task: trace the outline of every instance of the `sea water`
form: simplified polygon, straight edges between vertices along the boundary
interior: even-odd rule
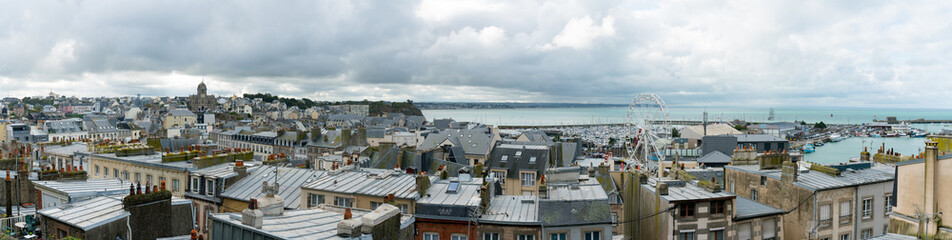
[[[519,109],[468,109],[422,110],[428,120],[440,118],[452,118],[458,121],[473,121],[493,125],[516,125],[520,126],[598,124],[623,123],[627,121],[628,107],[600,107],[598,108],[541,108]],[[952,120],[952,111],[941,109],[877,109],[855,108],[774,108],[775,121],[804,121],[812,123],[821,121],[834,124],[862,124],[884,119],[888,116],[895,117],[900,120],[920,119],[939,120]],[[853,137],[836,143],[829,143],[821,147],[817,147],[815,152],[804,155],[804,160],[819,163],[836,163],[847,162],[851,158],[858,157],[864,146],[873,154],[884,143],[895,151],[904,155],[918,154],[924,147],[925,138],[887,138]],[[770,108],[669,107],[667,111],[669,120],[701,120],[705,111],[710,121],[727,121],[738,119],[753,122],[768,122]],[[914,124],[913,127],[935,132],[945,129],[952,129],[952,124]]]

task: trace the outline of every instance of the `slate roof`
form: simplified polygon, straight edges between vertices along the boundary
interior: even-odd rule
[[[696,160],[698,163],[703,163],[710,164],[708,163],[724,164],[731,163],[731,157],[719,151],[711,151],[711,152],[701,157]]]
[[[175,109],[168,112],[168,115],[173,116],[196,116],[194,113],[188,110],[182,109]]]
[[[561,201],[539,200],[539,209],[548,209],[539,212],[539,219],[541,223],[547,226],[591,225],[598,224],[611,224],[610,213],[610,208],[607,200],[577,201]]]
[[[868,240],[913,240],[918,239],[914,236],[911,236],[903,235],[892,233],[888,233],[883,235],[873,237]]]
[[[285,199],[285,208],[292,209],[296,209],[300,207],[301,196],[301,186],[309,182],[315,181],[326,174],[325,172],[320,170],[280,167],[278,177],[278,182],[280,186],[278,195]],[[262,166],[225,190],[220,197],[244,201],[248,201],[252,198],[259,198],[265,195],[261,191],[262,183],[266,181],[273,184],[275,178],[274,174],[275,166]]]
[[[536,178],[540,178],[542,173],[548,166],[550,158],[550,151],[548,146],[530,143],[506,143],[495,147],[489,159],[486,164],[490,169],[498,170],[503,169],[507,170],[507,174],[506,178],[513,179],[520,179],[519,171],[534,170],[536,173]],[[531,161],[535,158],[534,162]]]
[[[62,156],[69,156],[73,155],[78,152],[81,153],[89,153],[88,149],[86,144],[74,143],[66,146],[54,145],[49,145],[44,149],[46,153],[51,154]]]
[[[524,136],[531,142],[548,143],[553,141],[542,131],[538,130],[528,130],[530,131],[526,131],[522,132],[521,136]]]
[[[539,201],[538,196],[520,196],[498,195],[491,200],[488,208],[485,213],[481,215],[478,221],[482,223],[505,224],[515,224],[539,225]]]
[[[783,214],[784,212],[783,210],[759,203],[746,198],[740,197],[735,197],[735,204],[736,214],[734,218],[735,221],[743,220],[748,219],[772,215]]]
[[[474,129],[449,129],[441,131],[437,133],[430,133],[420,145],[419,149],[425,151],[434,149],[442,145],[445,141],[449,140],[454,146],[462,146],[466,154],[481,155],[489,154],[490,150],[493,148],[494,136],[491,129],[487,128],[478,128]]]
[[[427,204],[445,206],[458,206],[477,207],[480,201],[479,192],[482,181],[480,178],[474,178],[473,181],[465,182],[458,182],[458,178],[454,178],[459,185],[457,191],[453,192],[449,192],[447,191],[453,179],[442,180],[434,181],[428,189],[426,195],[417,200],[417,204]]]
[[[46,208],[38,211],[43,217],[53,219],[78,228],[87,231],[111,222],[130,216],[131,214],[123,209],[122,201],[117,197],[98,197],[86,201],[49,208]]]
[[[854,172],[848,171],[841,172],[840,177],[835,177],[816,171],[801,171],[798,175],[797,180],[794,184],[814,191],[832,189],[884,182],[895,180],[894,168],[881,165],[877,165],[868,169],[858,170]],[[781,170],[760,170],[758,165],[729,165],[724,168],[765,176],[779,180],[781,179]]]
[[[208,177],[208,178],[223,179],[234,177],[238,175],[234,170],[235,162],[229,162],[203,168],[191,171],[191,175],[198,175]],[[244,163],[247,168],[247,172],[252,172],[259,168],[258,166],[254,166],[254,163],[250,162]]]
[[[389,170],[373,169],[365,169],[358,171],[343,171],[335,175],[331,174],[310,183],[304,185],[301,187],[308,189],[338,193],[355,194],[384,197],[392,193],[396,198],[407,199],[416,199],[421,196],[416,190],[416,180],[414,175]]]

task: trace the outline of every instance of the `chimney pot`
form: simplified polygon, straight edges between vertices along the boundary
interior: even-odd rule
[[[352,218],[352,215],[351,208],[346,208],[344,214],[344,220],[348,220]]]

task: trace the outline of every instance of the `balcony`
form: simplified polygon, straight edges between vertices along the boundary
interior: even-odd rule
[[[818,223],[818,228],[822,228],[831,227],[832,225],[832,220],[830,219],[826,219],[824,220],[820,220]]]
[[[842,224],[847,224],[851,222],[854,216],[850,215],[839,216],[839,223]]]

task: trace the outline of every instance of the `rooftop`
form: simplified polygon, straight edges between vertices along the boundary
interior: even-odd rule
[[[539,224],[538,213],[539,207],[538,200],[538,196],[521,196],[499,195],[492,199],[486,212],[480,216],[479,222],[495,223],[522,224]]]
[[[736,210],[735,221],[754,218],[778,214],[782,214],[785,212],[783,210],[779,209],[756,202],[746,198],[740,197],[736,197],[735,202]]]
[[[704,200],[731,199],[735,198],[735,195],[729,192],[723,191],[715,193],[696,185],[696,183],[688,183],[681,180],[671,180],[655,178],[649,178],[648,183],[641,186],[654,193],[657,193],[656,186],[659,181],[668,183],[668,194],[659,196],[663,199],[669,202],[691,201]]]
[[[607,200],[608,196],[603,187],[596,179],[592,178],[576,184],[575,183],[569,184],[552,184],[548,185],[548,200],[565,201],[603,200]]]
[[[426,195],[420,198],[417,202],[419,204],[426,204],[446,206],[462,206],[473,207],[478,206],[480,201],[479,190],[482,185],[482,179],[478,178],[474,178],[473,181],[464,182],[449,180],[451,179],[434,181],[428,189]],[[454,190],[450,188],[456,188]]]
[[[794,184],[814,191],[819,190],[833,189],[891,181],[895,180],[894,168],[882,165],[876,165],[868,169],[849,171],[843,171],[840,176],[836,177],[832,176],[816,171],[805,171],[801,170],[798,175],[797,180]],[[728,165],[724,169],[730,169],[768,177],[781,180],[781,170],[760,170],[758,165]]]
[[[71,198],[77,198],[91,196],[96,196],[122,194],[127,193],[131,182],[125,182],[119,179],[113,178],[108,179],[79,180],[75,181],[34,181],[33,184],[38,188],[45,188],[45,191],[51,191],[66,195]]]
[[[301,186],[309,182],[313,182],[326,174],[326,172],[318,170],[283,167],[279,167],[277,181],[280,186],[278,195],[282,197],[285,201],[285,208],[292,209],[296,209],[300,207],[301,196]],[[261,190],[262,182],[267,181],[271,183],[275,181],[275,166],[262,166],[234,184],[221,193],[221,197],[244,201],[250,201],[251,198],[259,198],[265,195]]]
[[[77,203],[64,205],[57,207],[43,209],[37,212],[47,218],[53,219],[86,231],[119,219],[130,216],[130,213],[124,210],[120,197],[104,196]]]
[[[355,194],[384,197],[393,193],[396,198],[407,199],[417,199],[420,195],[416,190],[416,184],[415,175],[407,174],[390,170],[365,169],[357,171],[344,171],[334,175],[328,175],[315,181],[302,185],[303,188],[329,192]]]
[[[209,178],[222,179],[234,177],[238,175],[234,170],[235,164],[234,162],[228,162],[191,171],[191,175],[197,175],[204,176]],[[246,162],[244,163],[247,168],[247,172],[252,172],[259,167],[254,165],[254,163],[250,162]]]
[[[262,233],[280,239],[345,239],[337,235],[338,224],[343,218],[343,213],[321,209],[309,209],[307,210],[297,210],[285,211],[283,215],[279,216],[265,216],[263,220],[262,228],[258,229],[242,224],[241,219],[241,213],[227,213],[211,214],[210,218],[238,227],[248,230]],[[353,210],[352,215],[355,219],[369,212]],[[223,233],[225,238],[230,238],[229,233]]]

